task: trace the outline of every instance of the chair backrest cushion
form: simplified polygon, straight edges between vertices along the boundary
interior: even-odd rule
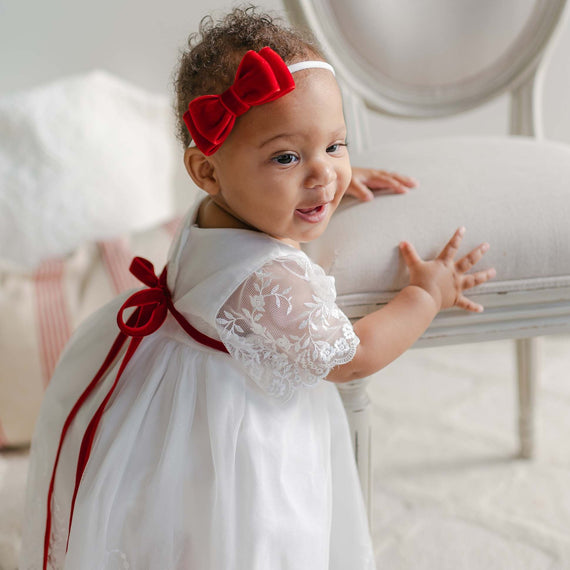
[[[345,304],[353,295],[360,295],[372,302],[388,300],[408,283],[407,269],[398,251],[399,241],[409,240],[423,258],[435,257],[457,227],[464,225],[468,229],[460,251],[460,256],[484,241],[488,241],[492,247],[477,267],[496,267],[497,277],[477,289],[484,294],[498,294],[535,289],[542,290],[570,285],[570,147],[559,143],[540,143],[521,137],[451,137],[404,143],[380,145],[373,150],[352,158],[355,165],[378,164],[412,175],[420,181],[421,186],[405,195],[378,196],[371,202],[347,201],[333,217],[323,236],[305,245],[305,252],[335,278],[339,299]]]
[[[526,75],[536,66],[559,23],[565,7],[565,0],[538,1],[534,0],[428,0],[419,2],[363,0],[348,2],[344,0],[284,0],[292,22],[311,28],[342,78],[372,108],[389,114],[412,117],[424,117],[448,115],[474,107],[499,94]]]

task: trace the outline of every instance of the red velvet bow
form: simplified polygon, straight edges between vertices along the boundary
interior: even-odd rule
[[[47,570],[51,533],[51,506],[57,468],[62,448],[67,432],[79,410],[119,355],[128,337],[132,337],[121,363],[115,380],[91,420],[84,434],[79,451],[74,492],[72,497],[69,521],[69,532],[71,527],[76,499],[82,476],[90,456],[95,436],[105,408],[115,389],[127,365],[145,336],[152,334],[162,326],[169,311],[186,332],[196,341],[211,348],[227,353],[226,347],[218,340],[210,338],[194,328],[174,306],[167,285],[167,268],[164,269],[160,277],[155,276],[153,264],[143,258],[134,257],[129,270],[149,288],[138,291],[131,295],[122,306],[117,316],[117,321],[120,331],[98,372],[84,391],[67,417],[61,434],[48,491],[43,565],[43,569]],[[123,312],[129,308],[136,308],[125,323],[123,317]]]
[[[156,331],[165,321],[168,311],[168,302],[170,295],[166,285],[166,271],[159,278],[154,274],[154,265],[147,260],[136,256],[131,263],[130,270],[139,280],[149,287],[135,293],[128,298],[122,306],[117,315],[117,322],[121,331],[132,338],[141,338],[149,335]],[[134,324],[124,323],[123,314],[125,310],[133,307],[139,307],[140,313]]]
[[[250,50],[244,56],[239,65],[233,85],[220,95],[206,95],[198,97],[190,102],[188,110],[184,113],[183,118],[197,147],[207,156],[216,152],[232,130],[237,117],[243,114],[253,106],[270,102],[285,95],[295,88],[294,80],[287,66],[280,56],[268,46],[257,52]]]

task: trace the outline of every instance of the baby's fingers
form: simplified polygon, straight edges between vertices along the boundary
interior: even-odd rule
[[[489,243],[484,243],[474,249],[456,262],[456,268],[462,273],[466,272],[478,262],[489,249]]]
[[[481,284],[495,277],[496,276],[496,272],[494,268],[492,268],[487,270],[483,270],[475,273],[469,274],[464,275],[462,281],[462,289],[466,290]]]
[[[408,267],[410,267],[422,261],[412,244],[404,241],[400,243],[400,250],[402,254],[404,261]]]
[[[457,299],[455,305],[458,307],[471,312],[483,312],[483,306],[474,302],[462,295]]]
[[[481,271],[471,274],[466,275],[463,277],[461,286],[463,290],[469,289],[475,286],[483,283],[496,276],[495,268],[490,269]],[[454,304],[458,307],[471,312],[483,312],[483,306],[474,302],[462,295],[460,295]]]
[[[448,262],[452,261],[458,250],[465,232],[465,228],[460,226],[456,231],[452,237],[442,250],[438,257],[441,261]]]
[[[419,187],[419,182],[415,178],[394,172],[390,172],[391,176],[397,181],[401,184],[409,188]]]

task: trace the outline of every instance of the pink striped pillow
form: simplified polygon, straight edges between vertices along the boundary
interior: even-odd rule
[[[46,260],[34,271],[23,270],[0,261],[0,384],[0,447],[27,445],[30,440],[45,388],[52,375],[60,354],[75,327],[87,316],[122,291],[142,285],[129,272],[130,262],[135,255],[147,256],[159,271],[165,263],[169,246],[181,219],[176,219],[153,229],[108,241],[86,244],[64,258]]]

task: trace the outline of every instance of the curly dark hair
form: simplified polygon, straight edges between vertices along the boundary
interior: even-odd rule
[[[325,59],[315,39],[309,32],[297,30],[284,25],[279,18],[274,18],[266,13],[259,13],[255,6],[251,6],[236,8],[216,23],[210,15],[202,19],[198,32],[191,35],[188,40],[188,48],[181,54],[174,82],[176,96],[175,109],[177,120],[177,136],[185,148],[189,145],[191,138],[182,117],[192,99],[205,94],[220,94],[232,84],[240,61],[248,49],[257,51],[268,45],[281,56],[285,62],[289,64],[308,58]]]

